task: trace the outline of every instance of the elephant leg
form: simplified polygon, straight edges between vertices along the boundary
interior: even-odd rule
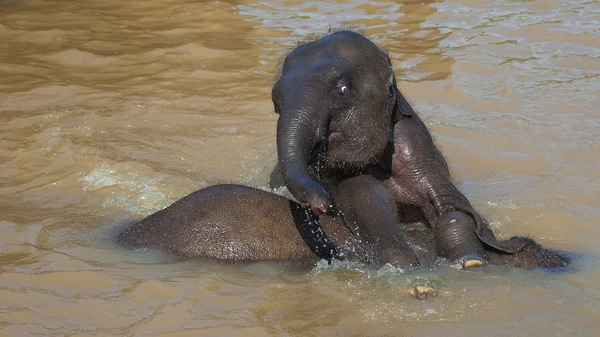
[[[436,219],[434,226],[434,234],[436,246],[439,255],[447,259],[460,262],[461,266],[464,268],[482,265],[486,262],[484,248],[475,231],[475,220],[468,214],[457,210],[453,210],[445,213]]]
[[[392,158],[392,178],[383,182],[395,197],[398,205],[412,205],[420,207],[426,219],[433,226],[436,245],[439,256],[455,261],[459,261],[463,267],[479,265],[483,264],[485,260],[484,250],[476,232],[478,227],[474,218],[463,210],[461,205],[470,206],[469,200],[453,185],[447,163],[442,154],[436,146],[425,124],[416,115],[411,118],[401,120],[396,123],[394,129],[394,150]]]
[[[404,268],[419,265],[418,259],[403,236],[398,225],[396,204],[392,195],[381,183],[371,176],[362,175],[342,181],[334,190],[334,201],[338,210],[340,210],[347,225],[358,233],[359,237],[366,246],[374,262],[382,265],[388,263],[396,267]]]

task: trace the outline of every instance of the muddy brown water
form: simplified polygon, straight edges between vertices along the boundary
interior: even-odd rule
[[[262,1],[90,1],[4,0],[0,6],[0,335],[5,336],[425,336],[596,336],[600,334],[600,198],[600,146],[600,2],[584,0],[492,1]],[[125,250],[105,239],[117,224],[142,218],[196,189],[224,181],[264,187],[275,160],[275,117],[269,98],[280,58],[306,34],[323,31],[342,22],[353,24],[390,52],[402,90],[425,120],[449,160],[456,182],[502,237],[525,233],[551,247],[576,253],[578,257],[569,272],[525,271],[493,266],[461,272],[447,267],[403,273],[354,264],[318,265],[308,271],[267,263],[241,265],[194,261],[176,263],[158,252]],[[416,282],[433,282],[441,293],[434,300],[416,301],[398,290]]]

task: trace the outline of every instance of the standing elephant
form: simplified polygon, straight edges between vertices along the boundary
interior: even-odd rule
[[[403,267],[420,263],[398,229],[398,222],[424,218],[432,226],[438,253],[445,258],[458,261],[465,267],[483,264],[489,256],[489,249],[508,254],[518,253],[527,247],[527,240],[518,238],[502,241],[496,239],[487,222],[473,208],[467,199],[453,184],[446,161],[434,143],[428,130],[398,89],[389,57],[366,37],[351,31],[339,31],[312,42],[301,44],[288,54],[284,61],[281,74],[272,91],[272,98],[276,112],[279,116],[277,126],[277,145],[278,163],[271,176],[270,187],[287,186],[290,192],[300,203],[309,204],[315,215],[341,213],[349,226],[356,225],[365,242],[374,247],[389,247],[384,251],[377,251],[378,259]],[[376,242],[384,238],[394,245],[381,245]],[[349,196],[362,195],[358,200]]]
[[[318,221],[309,208],[281,196],[254,188],[238,185],[215,185],[192,193],[169,206],[131,225],[120,227],[117,236],[117,242],[129,247],[161,249],[183,259],[199,258],[233,262],[272,261],[293,262],[302,265],[310,265],[321,259],[347,259],[381,266],[386,262],[374,259],[369,246],[360,242],[341,219],[324,215]],[[541,246],[530,239],[523,239],[526,247],[515,254],[507,254],[485,247],[489,263],[529,269],[535,268],[564,267],[569,263],[566,258]],[[399,229],[412,247],[417,247],[417,255],[423,266],[431,266],[437,257],[433,234],[430,226],[420,227],[400,227]],[[356,199],[360,199],[361,195],[352,195]],[[383,239],[379,244],[387,244]]]

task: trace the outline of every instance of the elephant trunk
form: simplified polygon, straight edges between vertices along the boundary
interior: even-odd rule
[[[326,135],[328,118],[324,112],[320,112],[315,108],[308,107],[304,104],[294,104],[293,106],[282,110],[277,125],[277,149],[279,162],[282,170],[284,181],[290,192],[299,202],[310,204],[312,211],[318,215],[329,213],[331,204],[329,196],[325,189],[309,174],[308,168],[313,150]],[[305,102],[311,100],[301,100]]]

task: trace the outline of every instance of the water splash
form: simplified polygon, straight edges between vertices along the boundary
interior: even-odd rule
[[[117,168],[104,166],[95,169],[78,180],[86,185],[82,188],[86,191],[97,191],[102,194],[109,193],[106,197],[102,204],[103,207],[117,207],[122,208],[130,212],[140,214],[145,214],[165,207],[173,201],[171,197],[164,194],[159,188],[161,181],[165,178],[164,175],[153,176],[145,174],[139,174],[134,170],[128,170],[124,172]]]

